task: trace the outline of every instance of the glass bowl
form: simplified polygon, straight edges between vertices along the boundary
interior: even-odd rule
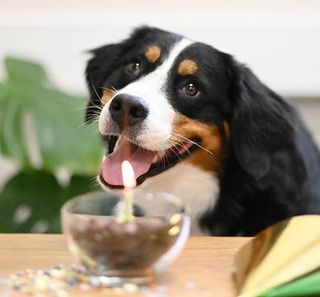
[[[168,193],[158,192],[151,193],[133,190],[133,207],[135,216],[132,220],[124,221],[121,215],[125,206],[122,194],[99,192],[90,193],[75,198],[65,203],[61,211],[63,231],[67,238],[68,247],[76,262],[84,266],[91,275],[108,277],[113,284],[116,277],[118,281],[141,283],[145,282],[159,273],[163,272],[182,250],[188,237],[190,228],[190,217],[178,198]]]

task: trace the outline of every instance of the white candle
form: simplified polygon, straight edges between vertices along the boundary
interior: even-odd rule
[[[134,218],[133,211],[133,194],[132,190],[136,185],[136,178],[135,178],[133,169],[129,161],[126,160],[122,162],[122,173],[124,188],[125,208],[124,213],[122,216],[125,221],[129,221],[133,219]]]

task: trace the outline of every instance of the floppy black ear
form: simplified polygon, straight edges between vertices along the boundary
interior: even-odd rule
[[[232,145],[234,153],[242,168],[256,178],[261,178],[269,171],[274,153],[288,146],[293,139],[293,130],[292,126],[293,112],[292,108],[276,94],[268,88],[247,68],[241,65],[237,65],[238,79],[238,85],[236,93],[234,114],[232,121]]]
[[[86,122],[92,121],[99,111],[99,108],[101,105],[100,99],[102,95],[102,88],[103,84],[108,76],[110,75],[113,70],[113,66],[117,59],[120,53],[121,49],[121,44],[111,44],[91,50],[90,52],[94,56],[88,61],[85,73],[90,96],[90,100],[87,107],[85,118]]]

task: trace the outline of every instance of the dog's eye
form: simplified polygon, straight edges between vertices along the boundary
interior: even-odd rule
[[[199,91],[197,86],[193,83],[187,83],[186,85],[182,86],[182,89],[181,87],[180,91],[189,96],[193,97],[199,94]]]
[[[126,66],[126,71],[130,74],[139,75],[142,70],[142,66],[140,62],[138,61],[136,61],[131,63]]]

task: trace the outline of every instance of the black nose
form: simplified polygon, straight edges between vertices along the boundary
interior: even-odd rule
[[[118,123],[121,129],[130,126],[132,126],[141,122],[146,118],[148,114],[148,110],[138,98],[125,94],[121,94],[114,97],[109,107],[109,109],[112,119]]]

